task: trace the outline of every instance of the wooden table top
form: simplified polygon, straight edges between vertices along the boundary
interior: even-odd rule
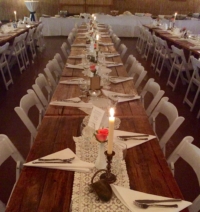
[[[35,23],[37,24],[31,24],[30,27],[22,28],[17,28],[13,31],[10,32],[5,35],[7,36],[0,36],[0,45],[2,45],[6,43],[7,42],[8,42],[12,43],[15,37],[29,30],[29,28],[33,28],[37,27],[39,23]]]
[[[71,199],[74,176],[74,172],[70,171],[59,170],[28,167],[24,167],[19,178],[7,207],[6,212],[37,212],[47,211],[64,212],[69,211]],[[168,166],[165,158],[161,150],[157,138],[150,141],[127,150],[126,161],[127,170],[130,182],[130,188],[135,190],[158,195],[184,199],[175,180]],[[80,126],[85,114],[76,108],[62,107],[57,107],[49,106],[40,126],[37,136],[27,158],[27,162],[67,148],[75,152],[75,144],[72,137],[80,136]],[[121,123],[119,129],[133,132],[149,134],[154,134],[144,110],[140,101],[131,101],[117,104],[116,117],[120,117]],[[58,84],[52,99],[53,100],[72,97],[79,95],[78,87],[75,85],[68,85]],[[136,92],[131,81],[127,81],[116,85],[111,85],[111,90],[116,91],[123,91],[126,93]],[[125,67],[112,68],[112,74],[126,76]],[[63,76],[61,80],[67,79],[72,76]],[[119,61],[120,58],[113,58]],[[74,74],[76,72],[70,72]],[[182,211],[188,211],[187,209]]]
[[[68,171],[48,169],[27,167],[24,167],[14,190],[6,211],[9,212],[23,212],[27,211],[32,212],[50,211],[63,212],[69,211],[70,202],[71,200],[74,172]],[[157,139],[154,139],[143,144],[127,150],[126,162],[128,174],[130,181],[130,188],[135,190],[168,197],[183,198],[178,186],[169,169],[163,154],[159,146]],[[79,129],[82,119],[81,117],[75,117],[65,116],[61,117],[51,116],[46,116],[43,120],[36,139],[30,152],[27,158],[27,162],[61,150],[67,148],[69,148],[75,151],[75,145],[72,136],[79,136]],[[121,118],[120,130],[126,130],[134,132],[138,132],[152,134],[153,132],[151,126],[149,125],[147,117],[144,116],[128,117]]]
[[[193,47],[196,45],[188,41],[188,39],[179,39],[181,38],[170,33],[172,31],[168,30],[167,31],[165,30],[160,29],[157,27],[152,27],[148,25],[143,25],[151,31],[155,33],[158,36],[164,39],[168,42],[169,46],[174,45],[178,47],[179,48],[183,48],[185,53],[185,56],[188,58],[192,53],[195,56],[199,57],[200,55],[200,48],[198,49],[192,49],[189,47]]]

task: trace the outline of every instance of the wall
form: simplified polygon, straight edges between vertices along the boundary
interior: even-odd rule
[[[146,12],[151,13],[155,15],[162,14],[173,14],[176,10],[179,13],[186,14],[190,12],[200,12],[200,0],[180,0],[178,1],[162,0],[113,0],[114,6],[113,4],[113,9],[119,10],[121,13],[127,10],[133,13],[138,12]],[[13,11],[16,10],[17,12],[18,18],[22,18],[29,15],[29,13],[24,3],[24,0],[0,0],[0,20],[14,20],[14,15]],[[59,2],[66,2],[66,0],[39,0],[39,7],[37,10],[37,17],[41,16],[43,14],[53,15],[58,14],[59,9]],[[68,9],[70,13],[75,13],[84,12],[84,6],[80,7],[73,7],[73,10],[67,7],[64,9]],[[108,12],[109,8],[100,7],[98,8],[94,8],[90,7],[89,12]],[[101,1],[102,2],[105,0]]]

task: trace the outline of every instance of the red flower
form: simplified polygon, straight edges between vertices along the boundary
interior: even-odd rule
[[[97,130],[97,133],[95,135],[96,139],[100,142],[102,143],[107,141],[108,131],[108,129],[101,129]]]

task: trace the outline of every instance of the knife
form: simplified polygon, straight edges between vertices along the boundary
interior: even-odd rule
[[[168,202],[179,202],[183,200],[179,199],[174,199],[160,200],[154,200],[148,199],[145,199],[141,200],[135,200],[135,202],[140,203],[150,204],[153,203]]]
[[[119,136],[117,137],[124,138],[131,138],[144,137],[148,137],[150,135],[146,134],[139,134],[141,135],[136,135],[130,136],[132,135],[128,136]]]
[[[127,96],[123,95],[111,95],[114,97],[127,98],[133,98],[137,95],[125,95]]]

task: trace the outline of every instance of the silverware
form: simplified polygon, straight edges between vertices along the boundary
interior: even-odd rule
[[[148,137],[139,138],[135,137],[126,138],[122,138],[118,137],[118,139],[123,141],[134,140],[148,140]]]
[[[150,207],[156,207],[171,208],[178,208],[178,205],[177,204],[169,205],[155,204],[146,204],[135,202],[134,203],[135,205],[143,209],[146,209]]]
[[[79,103],[82,101],[80,100],[74,100],[66,99],[62,99],[60,100],[56,100],[59,101],[68,102]]]
[[[160,200],[154,200],[148,199],[145,199],[141,200],[135,200],[135,202],[142,203],[150,204],[153,203],[168,202],[179,202],[183,200],[179,199],[174,199]]]
[[[146,134],[140,134],[140,135],[126,136],[117,136],[120,138],[134,138],[137,137],[135,138],[140,137],[148,137],[150,135]]]
[[[134,95],[125,95],[127,96],[121,95],[112,95],[112,97],[116,97],[125,98],[132,98],[136,96]]]
[[[40,158],[39,157],[38,161],[34,161],[33,164],[42,163],[71,163],[74,159],[76,157],[72,157],[72,158],[65,159],[53,158],[48,159]]]

